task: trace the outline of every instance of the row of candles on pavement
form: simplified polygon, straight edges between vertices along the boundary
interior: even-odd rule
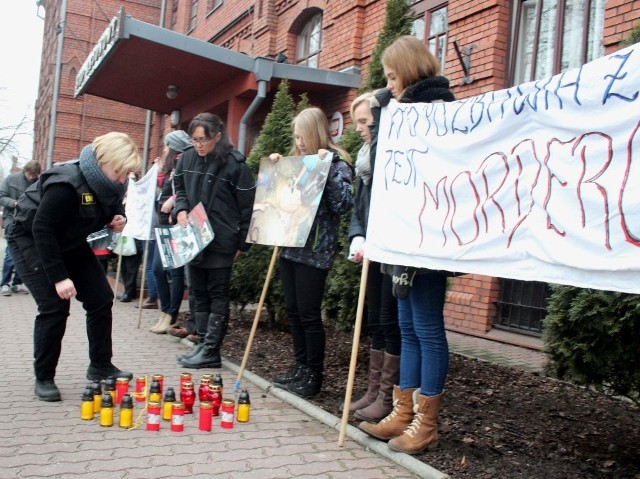
[[[164,376],[159,374],[153,375],[147,389],[147,376],[136,377],[135,392],[129,392],[129,380],[125,378],[107,379],[102,387],[101,382],[96,381],[86,387],[82,395],[81,412],[81,420],[93,420],[97,414],[101,426],[109,427],[114,425],[114,407],[119,404],[119,426],[131,430],[134,426],[133,411],[135,402],[146,402],[146,430],[159,431],[161,420],[170,421],[170,431],[180,432],[184,430],[184,415],[193,413],[197,396],[198,402],[198,426],[200,430],[211,431],[214,417],[220,416],[220,427],[225,428],[232,428],[234,423],[235,404],[233,400],[223,399],[223,383],[221,375],[203,374],[196,394],[191,373],[184,372],[180,376],[179,400],[173,388],[169,387],[164,391]],[[249,421],[250,411],[250,398],[246,389],[242,389],[238,397],[238,406],[235,418],[237,422],[245,423]]]

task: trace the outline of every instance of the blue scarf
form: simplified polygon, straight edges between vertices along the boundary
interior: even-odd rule
[[[111,205],[119,203],[122,199],[126,190],[126,185],[113,181],[106,177],[102,170],[99,166],[95,154],[91,145],[87,145],[82,150],[79,159],[79,167],[82,174],[85,178],[92,192],[99,198],[101,202]]]

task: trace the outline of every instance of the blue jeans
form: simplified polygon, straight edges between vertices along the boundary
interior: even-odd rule
[[[158,296],[156,279],[154,274],[153,269],[156,254],[156,240],[148,240],[148,248],[146,268],[145,273],[147,292],[149,298],[157,298]]]
[[[185,266],[167,270],[163,268],[161,257],[156,244],[153,265],[153,273],[156,284],[157,294],[162,312],[173,316],[178,313],[183,299],[185,283]]]
[[[2,281],[0,284],[0,286],[8,285],[11,281],[11,277],[13,272],[13,280],[12,285],[15,286],[23,283],[17,271],[14,272],[14,263],[11,256],[10,252],[10,248],[8,244],[6,246],[2,272]]]
[[[398,301],[399,323],[401,333],[400,390],[420,387],[422,395],[435,396],[442,393],[448,372],[449,364],[449,352],[444,323],[443,310],[444,306],[447,278],[439,273],[425,273],[416,275],[408,298]]]

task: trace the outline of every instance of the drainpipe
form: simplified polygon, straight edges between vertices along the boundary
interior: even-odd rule
[[[152,118],[153,110],[146,110],[145,130],[144,137],[143,153],[142,176],[146,174],[147,170],[150,139]],[[164,23],[166,7],[166,0],[162,0],[161,6],[160,19],[159,26],[164,28]]]
[[[238,137],[238,151],[244,155],[245,155],[245,148],[247,132],[247,124],[266,96],[266,92],[267,80],[258,80],[258,87],[257,96],[255,97],[242,117],[240,123]]]
[[[60,11],[60,19],[58,25],[58,40],[55,75],[54,76],[53,95],[51,109],[49,140],[47,154],[47,170],[53,166],[53,153],[56,131],[57,111],[59,95],[60,81],[62,62],[62,57],[66,20],[67,0],[62,0]]]

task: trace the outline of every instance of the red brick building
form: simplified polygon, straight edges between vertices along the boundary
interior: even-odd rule
[[[341,115],[348,125],[348,107],[362,81],[366,79],[368,62],[385,18],[385,0],[92,0],[37,0],[46,12],[41,78],[36,113],[34,156],[46,165],[74,158],[85,144],[108,130],[128,131],[143,147],[148,159],[154,159],[161,149],[163,134],[172,128],[184,128],[199,111],[211,111],[223,117],[238,148],[247,153],[268,111],[279,81],[289,79],[293,94],[308,93],[311,102],[331,115]],[[437,55],[458,99],[553,75],[614,51],[640,22],[640,1],[606,0],[478,0],[419,0],[411,2],[415,14],[414,31]],[[495,326],[539,335],[548,285],[471,275],[452,279],[445,312],[448,328],[474,334],[484,334]]]

